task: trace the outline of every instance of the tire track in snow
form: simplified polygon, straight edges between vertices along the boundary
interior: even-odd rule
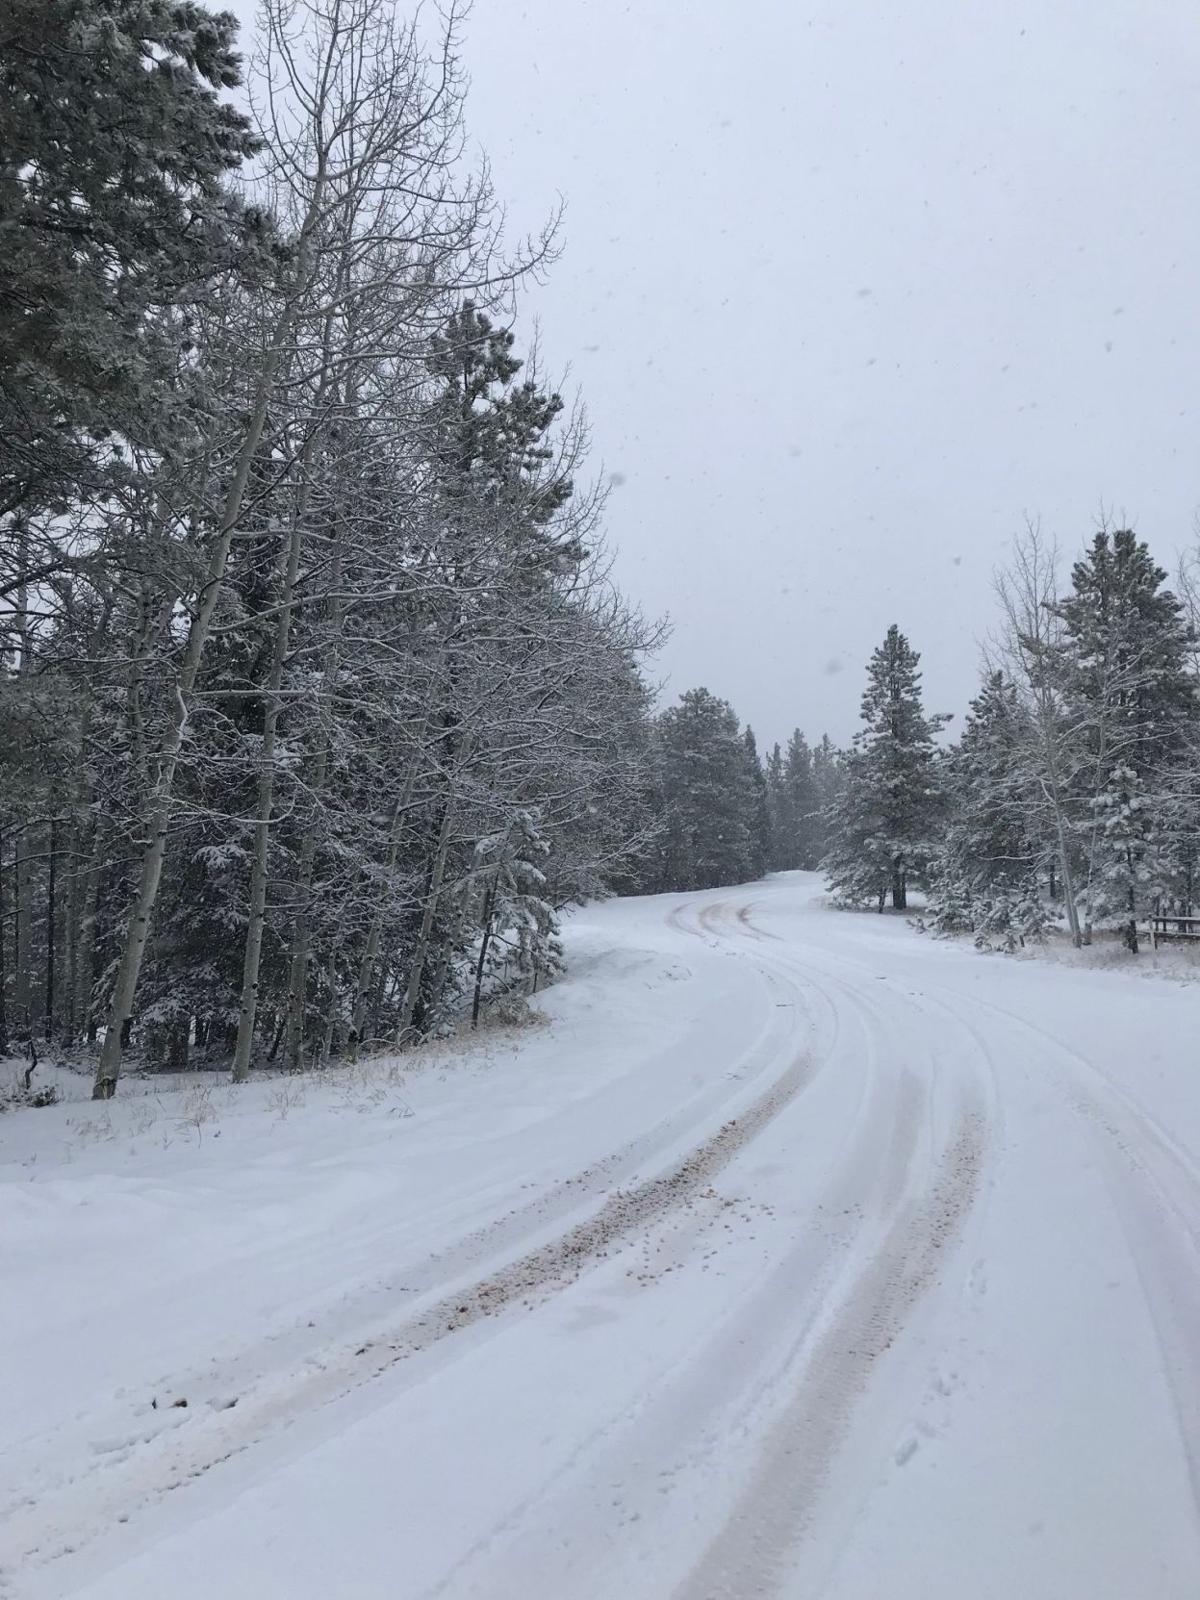
[[[608,1195],[616,1183],[635,1176],[639,1170],[695,1135],[697,1129],[723,1113],[742,1094],[742,1085],[768,1074],[780,1058],[796,1056],[795,1029],[776,1039],[779,1028],[770,1018],[721,1079],[690,1097],[678,1110],[625,1144],[609,1152],[532,1199],[468,1234],[430,1259],[425,1273],[408,1273],[405,1281],[423,1293],[465,1272],[479,1269],[486,1261],[518,1245],[532,1233],[581,1209],[587,1198]]]
[[[1075,1110],[1099,1127],[1138,1175],[1158,1192],[1162,1201],[1200,1248],[1200,1166],[1160,1123],[1135,1102],[1132,1097],[1074,1046],[1068,1044],[1049,1031],[997,1002],[981,1000],[973,1003],[1037,1040],[1043,1047],[1043,1053],[1063,1059],[1062,1076],[1070,1082],[1066,1092]]]
[[[810,1061],[810,1053],[799,1046],[797,1035],[809,1031],[788,1023],[779,1039],[779,1022],[769,1012],[764,1025],[721,1082],[694,1096],[693,1116],[686,1123],[677,1115],[665,1118],[650,1130],[593,1163],[527,1204],[469,1235],[437,1259],[441,1262],[451,1253],[456,1259],[464,1248],[496,1254],[496,1246],[505,1244],[516,1229],[546,1222],[548,1217],[565,1210],[578,1210],[580,1194],[610,1194],[614,1179],[633,1172],[691,1131],[695,1124],[720,1113],[742,1090],[728,1090],[727,1081],[742,1082],[763,1076],[780,1055],[794,1057],[781,1083],[805,1061],[805,1083],[824,1057],[824,1049]],[[685,912],[694,912],[694,906],[677,906],[667,914],[666,923],[674,931],[702,939],[702,931],[685,921]],[[755,1120],[759,1101],[740,1117],[731,1118],[717,1134],[719,1140],[728,1126],[746,1126],[747,1120]],[[781,972],[763,968],[770,994],[778,994]],[[678,1165],[685,1166],[712,1141],[706,1141],[686,1154]],[[673,1167],[667,1173],[634,1190],[617,1190],[622,1195],[669,1180]],[[798,995],[794,973],[786,972],[787,992]],[[790,1010],[795,1003],[773,1000],[770,1010]],[[585,1230],[595,1218],[591,1217],[577,1226]],[[832,1038],[837,1037],[837,1020],[834,1013]],[[770,1100],[775,1086],[765,1093]]]
[[[807,1086],[815,1069],[810,1057],[801,1054],[749,1105],[657,1175],[611,1192],[596,1212],[465,1287],[451,1291],[363,1343],[265,1384],[239,1402],[237,1409],[218,1413],[188,1412],[187,1425],[171,1436],[156,1435],[127,1462],[111,1463],[100,1482],[90,1472],[36,1506],[18,1507],[6,1521],[6,1558],[44,1565],[88,1542],[90,1528],[98,1533],[138,1508],[250,1448],[298,1416],[334,1401],[457,1333],[518,1306],[528,1309],[577,1280],[586,1269],[620,1250],[702,1190]]]
[[[394,1347],[399,1355],[413,1354],[436,1340],[543,1289],[562,1287],[576,1280],[583,1268],[609,1255],[609,1250],[658,1222],[700,1188],[707,1185],[809,1084],[814,1068],[807,1056],[799,1058],[740,1115],[727,1120],[717,1131],[664,1172],[623,1190],[613,1191],[597,1211],[562,1234],[487,1277],[463,1295],[450,1294],[410,1323],[402,1344]]]
[[[1018,1061],[1032,1057],[1090,1133],[1100,1159],[1099,1172],[1125,1238],[1152,1334],[1159,1351],[1161,1380],[1170,1398],[1192,1502],[1200,1520],[1200,1375],[1194,1354],[1200,1347],[1200,1164],[1126,1089],[1076,1047],[1017,1011],[992,1000],[935,985],[937,992],[922,997],[946,1011],[975,1038],[985,1058],[995,1061],[1001,1053]],[[998,1118],[998,1097],[993,1093],[993,1122]]]
[[[1125,1236],[1161,1358],[1163,1378],[1173,1402],[1181,1450],[1186,1465],[1193,1504],[1200,1516],[1200,1375],[1196,1367],[1196,1352],[1200,1347],[1200,1170],[1180,1145],[1109,1076],[1079,1051],[1046,1029],[994,1001],[976,1001],[975,1005],[999,1018],[1010,1029],[1038,1041],[1043,1060],[1059,1059],[1058,1088],[1077,1115],[1088,1125],[1101,1149],[1103,1178]]]
[[[896,1212],[877,1249],[841,1291],[832,1290],[833,1307],[798,1353],[800,1385],[767,1428],[752,1474],[723,1526],[673,1594],[672,1600],[732,1600],[782,1592],[794,1574],[794,1559],[805,1537],[813,1533],[835,1464],[853,1431],[856,1408],[916,1306],[937,1283],[945,1258],[961,1236],[981,1191],[992,1114],[973,1075],[957,1083],[954,1124],[933,1162],[927,1186],[905,1198],[914,1170],[916,1105],[910,1090],[897,1120],[886,1164],[885,1208]],[[806,969],[807,981],[836,989],[859,1015],[889,1035],[895,1026],[867,992],[823,969]],[[732,913],[743,932],[763,941],[788,943],[753,921],[755,905],[724,902],[700,914],[703,925],[715,934]],[[993,1078],[991,1051],[978,1029],[942,1001],[920,996],[964,1028]],[[781,956],[775,962],[797,977],[805,970],[801,963]],[[924,1100],[930,1106],[939,1068],[932,1066]]]
[[[722,1448],[725,1437],[744,1431],[748,1414],[774,1406],[775,1391],[788,1384],[798,1353],[821,1322],[828,1294],[844,1271],[848,1251],[870,1249],[907,1184],[925,1109],[924,1083],[917,1073],[877,1075],[880,1030],[866,1008],[854,1014],[855,1038],[842,1038],[845,1015],[822,989],[813,991],[829,1011],[819,1066],[822,1077],[849,1059],[864,1070],[838,1152],[833,1154],[813,1219],[715,1324],[692,1332],[686,1345],[669,1353],[658,1382],[638,1392],[594,1429],[565,1462],[556,1461],[545,1479],[480,1534],[431,1587],[420,1591],[425,1598],[530,1593],[530,1574],[536,1573],[540,1594],[591,1594],[616,1529],[597,1518],[597,1507],[607,1507],[629,1471],[631,1458],[658,1466],[636,1515],[649,1518],[658,1512],[673,1480]],[[794,995],[811,988],[791,970],[779,970]],[[673,913],[677,930],[703,936],[679,920],[691,906]],[[711,933],[717,920],[711,905],[701,909]],[[544,1530],[557,1527],[560,1536],[547,1548]]]
[[[1091,1133],[1099,1154],[1101,1176],[1122,1229],[1160,1358],[1162,1380],[1171,1398],[1183,1462],[1192,1500],[1200,1519],[1200,1377],[1194,1353],[1200,1348],[1200,1166],[1168,1130],[1141,1106],[1128,1091],[1078,1049],[1047,1029],[1001,1003],[937,986],[937,994],[923,997],[949,1013],[975,1038],[985,1057],[993,1059],[1004,1034],[1012,1041],[1008,1053],[1018,1060],[1031,1054],[1050,1070],[1048,1079]],[[979,1016],[995,1020],[984,1036]]]
[[[801,1387],[768,1431],[751,1478],[727,1520],[692,1571],[675,1590],[673,1600],[734,1600],[779,1592],[790,1575],[791,1555],[812,1526],[832,1467],[853,1426],[855,1407],[915,1306],[936,1282],[946,1251],[958,1239],[978,1193],[984,1154],[984,1127],[977,1113],[965,1112],[949,1146],[941,1154],[930,1191],[903,1204],[876,1254],[851,1284],[807,1353]],[[894,1172],[902,1175],[910,1158],[893,1151]]]
[[[754,923],[752,915],[756,908],[756,904],[752,902],[739,908],[737,912],[737,917],[740,923],[755,937],[783,943],[780,936]]]
[[[843,1146],[821,1183],[822,1210],[855,1219],[821,1238],[822,1228],[808,1225],[752,1293],[667,1372],[660,1389],[639,1396],[580,1446],[565,1484],[561,1462],[551,1477],[476,1541],[429,1595],[527,1593],[533,1572],[552,1594],[599,1593],[605,1545],[618,1534],[595,1527],[596,1510],[618,1490],[644,1518],[657,1507],[646,1495],[646,1464],[659,1465],[650,1486],[654,1496],[706,1457],[715,1466],[727,1440],[750,1428],[761,1440],[744,1498],[678,1595],[683,1600],[719,1595],[746,1600],[792,1575],[790,1557],[823,1510],[830,1477],[855,1426],[861,1399],[916,1304],[931,1290],[974,1205],[981,1180],[989,1119],[975,1073],[944,1069],[924,1045],[932,1020],[942,1041],[948,1008],[895,996],[926,1023],[916,1040],[921,1066],[877,1069],[906,1049],[892,1008],[878,1003],[872,985],[804,968],[778,947],[787,943],[750,922],[752,907],[724,900],[675,908],[668,918],[675,928],[735,949],[798,991],[814,993],[830,1008],[834,1041],[848,1015],[861,1030],[867,1063],[862,1094]],[[934,1096],[954,1103],[950,1129],[938,1139],[932,1126]],[[623,1482],[632,1464],[635,1486],[631,1503]],[[547,1528],[558,1528],[559,1537],[547,1545]],[[968,1046],[980,1043],[968,1026]]]

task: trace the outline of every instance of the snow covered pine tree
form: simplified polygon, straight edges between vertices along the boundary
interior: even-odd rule
[[[1076,782],[1087,808],[1084,880],[1088,923],[1116,918],[1128,950],[1138,953],[1138,921],[1160,897],[1171,892],[1176,869],[1163,827],[1165,775],[1194,730],[1200,710],[1188,666],[1193,641],[1179,600],[1164,585],[1167,576],[1130,529],[1101,530],[1072,572],[1073,591],[1056,607],[1067,634],[1061,663],[1063,696],[1084,739],[1086,755]]]
[[[874,904],[882,913],[890,890],[894,909],[906,909],[909,885],[922,880],[935,850],[935,827],[942,807],[935,735],[950,718],[924,713],[920,690],[919,657],[894,623],[869,663],[861,714],[864,724],[845,763],[846,793],[826,816],[829,844],[823,864],[836,898],[850,905]]]
[[[972,931],[982,946],[997,942],[1010,949],[1043,935],[1049,914],[1040,894],[1039,871],[1053,860],[1053,845],[1043,846],[1038,832],[1042,800],[1024,757],[1030,741],[1029,716],[1014,685],[1001,671],[990,671],[971,705],[963,735],[946,756],[944,779],[947,815],[938,850],[931,867],[930,921],[939,932]]]
[[[758,833],[763,814],[762,797],[734,709],[702,687],[683,694],[678,705],[663,712],[656,724],[662,810],[660,851],[653,889],[688,890],[742,882],[759,875],[762,845]]]

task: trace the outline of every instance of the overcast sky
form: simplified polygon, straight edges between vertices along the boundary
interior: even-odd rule
[[[583,391],[602,465],[620,478],[608,515],[621,584],[651,613],[670,612],[675,632],[659,663],[672,693],[701,682],[730,700],[767,744],[796,726],[845,741],[855,729],[866,656],[895,620],[922,653],[929,707],[961,712],[975,685],[978,638],[991,623],[990,573],[1028,512],[1072,549],[1092,531],[1100,506],[1127,513],[1166,566],[1190,540],[1200,492],[1200,11],[1191,0],[841,0],[823,7],[781,0],[478,0],[466,34],[471,134],[487,151],[515,228],[537,224],[562,193],[567,202],[563,256],[527,307],[540,321],[544,363]]]

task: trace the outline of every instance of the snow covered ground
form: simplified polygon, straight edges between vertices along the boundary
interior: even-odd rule
[[[659,1600],[770,1596],[862,1600],[1190,1600],[1200,1592],[1200,988],[1050,962],[1012,960],[921,937],[901,920],[827,910],[815,877],[790,873],[743,889],[611,903],[579,913],[569,928],[570,977],[541,1001],[549,1027],[483,1034],[468,1050],[307,1080],[153,1092],[0,1116],[2,1423],[0,1593],[8,1600],[419,1600]]]

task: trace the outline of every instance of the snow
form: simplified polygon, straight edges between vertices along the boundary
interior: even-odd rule
[[[6,1600],[284,1600],[547,1596],[575,1600],[774,1596],[906,1600],[1182,1600],[1200,1591],[1200,1273],[1200,1080],[1193,1057],[1198,991],[1177,964],[1174,982],[1143,981],[1129,964],[1012,960],[919,935],[903,919],[829,910],[816,877],[796,872],[737,889],[613,902],[578,913],[565,928],[569,976],[537,1001],[547,1023],[314,1078],[130,1088],[108,1107],[76,1103],[0,1115],[3,1242],[0,1589]]]

